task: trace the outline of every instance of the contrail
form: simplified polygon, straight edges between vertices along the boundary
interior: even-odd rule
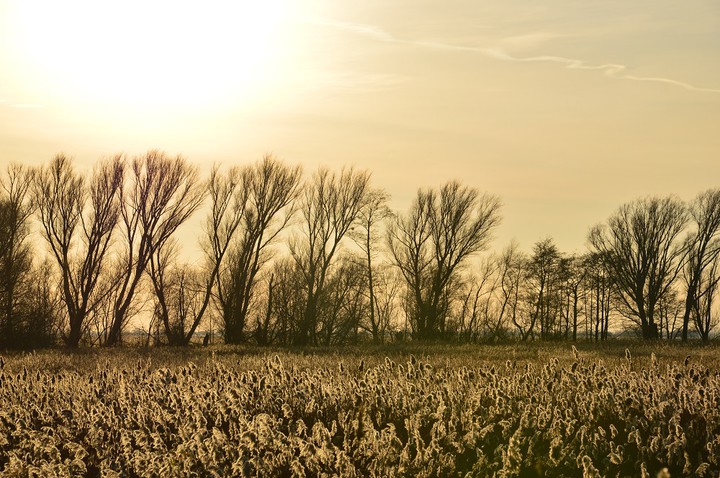
[[[406,40],[399,38],[384,30],[374,25],[352,23],[312,17],[305,20],[311,23],[336,28],[375,39],[381,42],[402,44],[437,49],[477,53],[497,60],[515,62],[547,62],[560,64],[569,69],[596,70],[603,71],[605,76],[612,78],[643,82],[649,82],[662,83],[682,88],[689,91],[713,93],[720,93],[720,89],[701,87],[681,81],[669,78],[636,76],[625,73],[628,69],[627,65],[613,63],[596,65],[590,64],[582,60],[558,56],[545,55],[541,56],[523,57],[512,56],[499,48],[456,45],[447,43],[411,40]]]
[[[552,62],[562,64],[569,69],[602,70],[606,76],[618,79],[623,79],[635,81],[652,82],[663,83],[680,87],[690,91],[720,93],[720,89],[700,87],[684,82],[668,78],[660,77],[647,77],[631,75],[623,73],[629,68],[625,65],[621,64],[611,64],[591,65],[581,60],[563,57],[555,56],[515,57],[510,55],[499,49],[481,49],[476,49],[491,57],[507,61],[524,62]]]

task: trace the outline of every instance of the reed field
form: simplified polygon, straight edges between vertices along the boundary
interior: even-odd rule
[[[594,477],[719,476],[720,470],[720,351],[716,346],[694,347],[619,342],[600,346],[588,344],[468,346],[456,347],[407,345],[394,347],[294,350],[213,347],[86,350],[72,353],[62,350],[2,355],[0,362],[0,476],[200,476],[297,476],[520,477],[541,476]]]

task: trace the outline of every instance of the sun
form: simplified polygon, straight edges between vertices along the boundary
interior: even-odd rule
[[[54,95],[62,98],[129,107],[161,106],[208,106],[251,99],[269,89],[275,78],[282,75],[287,43],[289,39],[291,12],[289,2],[282,0],[194,1],[142,0],[105,1],[88,0],[45,1],[19,2],[15,20],[17,48],[33,69],[40,82]]]

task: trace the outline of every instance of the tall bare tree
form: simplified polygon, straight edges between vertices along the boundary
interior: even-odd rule
[[[519,249],[519,245],[514,239],[502,252],[497,258],[497,265],[499,277],[499,298],[500,302],[498,314],[498,322],[507,321],[515,327],[521,339],[526,341],[534,332],[534,323],[524,319],[520,313],[522,297],[521,292],[526,274],[525,271],[528,257]],[[507,319],[504,318],[507,313]]]
[[[168,241],[155,250],[150,256],[148,273],[152,282],[156,302],[154,319],[162,325],[169,344],[174,345],[184,345],[189,343],[202,320],[211,300],[224,258],[235,234],[242,221],[250,195],[250,189],[243,186],[241,168],[234,167],[223,174],[217,165],[212,168],[206,190],[211,202],[210,211],[206,221],[202,243],[206,255],[207,267],[204,274],[199,274],[187,265],[179,265],[177,258],[177,242]]]
[[[493,338],[502,333],[501,329],[502,325],[500,311],[495,308],[496,296],[502,275],[498,269],[498,262],[496,257],[490,256],[481,261],[479,268],[471,273],[462,282],[460,297],[460,305],[458,317],[458,335],[461,341],[472,342]]]
[[[415,336],[423,341],[437,338],[442,331],[447,310],[450,288],[457,280],[459,271],[470,256],[487,247],[492,229],[499,223],[500,201],[493,196],[481,195],[477,190],[463,186],[456,182],[449,182],[438,191],[420,189],[407,215],[398,217],[392,221],[388,230],[388,243],[391,254],[405,281]]]
[[[121,193],[125,164],[122,155],[117,155],[102,162],[95,170],[89,184],[74,170],[71,160],[63,155],[58,155],[50,163],[37,172],[34,183],[34,200],[37,207],[44,236],[60,272],[62,295],[68,319],[68,331],[64,338],[66,345],[77,348],[87,325],[87,318],[110,293],[110,288],[98,289],[98,282],[105,269],[112,238],[118,221],[121,204]]]
[[[208,279],[202,277],[201,271],[194,267],[187,264],[181,264],[178,260],[178,246],[176,241],[170,239],[151,255],[148,271],[155,295],[154,319],[161,324],[170,345],[188,345],[201,321],[210,300],[210,293],[207,286]]]
[[[275,303],[276,279],[274,273],[270,273],[269,277],[266,281],[266,291],[263,305],[262,312],[255,315],[255,320],[253,334],[256,344],[263,346],[271,343],[277,333],[277,323],[273,321],[276,308]]]
[[[638,321],[644,338],[649,339],[658,338],[657,307],[662,299],[668,294],[683,264],[685,249],[678,242],[678,238],[684,229],[687,219],[686,209],[682,202],[672,197],[661,198],[654,197],[637,200],[622,206],[609,218],[606,225],[594,226],[589,235],[589,243],[605,262],[605,266],[613,278],[621,302],[627,308],[629,315]]]
[[[120,343],[122,330],[127,323],[138,286],[154,254],[166,244],[177,230],[197,209],[203,202],[205,191],[199,179],[197,168],[190,165],[182,156],[171,157],[162,152],[155,150],[133,159],[130,184],[124,187],[123,203],[120,213],[120,222],[124,240],[123,251],[120,261],[117,281],[118,285],[114,298],[111,325],[105,345],[116,345]]]
[[[697,286],[697,292],[694,301],[692,315],[694,319],[694,324],[697,331],[703,341],[708,341],[710,337],[711,332],[718,323],[718,311],[716,308],[719,289],[718,285],[720,282],[720,257],[716,257],[714,261],[703,272]]]
[[[360,213],[365,206],[369,189],[369,173],[352,169],[344,169],[338,174],[321,167],[305,187],[301,209],[303,216],[303,235],[291,244],[291,253],[304,279],[305,297],[304,310],[294,340],[297,345],[306,345],[316,341],[318,313],[318,306],[324,293],[329,270],[346,234],[357,222]]]
[[[317,343],[326,346],[358,341],[362,318],[367,315],[368,302],[365,293],[367,289],[364,273],[364,264],[356,257],[346,253],[340,256],[328,275],[325,292],[321,296],[316,310],[318,327],[317,334]]]
[[[375,312],[373,322],[365,321],[361,324],[369,332],[375,337],[375,333],[379,338],[378,342],[382,342],[398,330],[400,324],[396,323],[398,304],[402,286],[399,273],[396,268],[390,263],[383,263],[373,266],[374,300],[374,306]]]
[[[540,325],[540,339],[552,338],[557,332],[556,328],[559,320],[559,310],[558,297],[561,254],[551,238],[547,238],[536,243],[533,247],[533,253],[527,263],[527,285],[528,301],[532,306],[532,323]]]
[[[220,269],[217,275],[217,296],[221,309],[226,343],[238,343],[244,340],[244,333],[259,273],[269,257],[272,244],[284,230],[294,213],[293,205],[301,190],[301,170],[299,166],[289,167],[271,156],[265,156],[261,161],[242,170],[238,176],[237,191],[241,197],[235,201],[235,205],[229,212],[230,218],[223,223],[226,230],[219,235],[211,231],[211,241],[215,264]],[[230,245],[230,250],[225,264],[221,266],[224,252]]]
[[[205,227],[203,242],[207,260],[207,267],[204,274],[193,273],[187,265],[177,265],[176,250],[168,244],[156,250],[151,256],[149,272],[155,292],[157,313],[170,343],[180,345],[188,344],[206,313],[213,295],[218,299],[224,321],[226,342],[236,343],[241,340],[257,275],[266,258],[268,247],[283,229],[293,213],[287,208],[298,194],[300,167],[289,168],[269,155],[256,164],[243,168],[232,168],[223,175],[217,166],[213,168],[207,189],[212,205]]]
[[[289,345],[294,341],[306,307],[305,278],[294,257],[285,257],[275,261],[271,265],[271,277],[274,277],[273,284],[272,302],[270,312],[274,318],[275,340],[281,345]]]
[[[11,345],[17,340],[22,328],[22,310],[27,298],[28,284],[32,266],[31,250],[28,238],[30,233],[29,222],[33,210],[29,195],[32,177],[31,172],[18,164],[10,164],[6,170],[4,178],[0,178],[0,345]]]
[[[684,271],[684,277],[686,285],[686,291],[682,327],[682,340],[686,341],[688,337],[688,330],[691,317],[694,309],[698,309],[698,302],[701,293],[700,288],[701,283],[707,283],[706,276],[715,264],[720,253],[720,189],[706,191],[698,195],[690,205],[689,210],[694,228],[687,239],[686,245],[687,249],[687,259]],[[712,286],[712,280],[708,283]]]
[[[387,205],[389,197],[385,190],[373,189],[368,192],[366,201],[358,216],[358,227],[351,231],[350,235],[362,251],[364,262],[364,274],[367,282],[368,312],[369,329],[373,337],[373,341],[377,343],[383,341],[382,332],[383,328],[377,299],[375,272],[377,268],[375,261],[378,254],[378,238],[381,233],[380,228],[384,221],[393,215]]]
[[[566,258],[567,270],[564,287],[566,303],[566,318],[565,338],[568,339],[572,334],[572,340],[576,342],[579,323],[579,318],[581,311],[580,302],[584,295],[584,285],[587,274],[587,269],[584,263],[584,256],[572,255]]]

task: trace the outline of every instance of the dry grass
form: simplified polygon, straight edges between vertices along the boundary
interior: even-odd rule
[[[0,370],[0,468],[3,476],[474,476],[654,476],[666,466],[671,476],[717,476],[720,472],[720,379],[718,348],[620,343],[586,344],[467,346],[405,346],[295,351],[229,347],[89,350],[73,353],[52,351],[4,356]]]

